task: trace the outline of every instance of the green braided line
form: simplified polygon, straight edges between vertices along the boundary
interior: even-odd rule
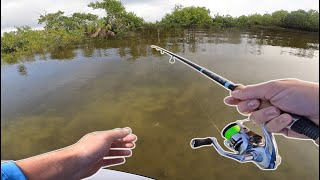
[[[235,134],[241,131],[239,130],[241,129],[239,125],[236,125],[230,128],[225,132],[224,137],[228,140]]]

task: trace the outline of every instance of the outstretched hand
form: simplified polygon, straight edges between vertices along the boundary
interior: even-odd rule
[[[96,173],[100,168],[105,167],[113,166],[125,163],[125,157],[130,157],[132,153],[131,148],[132,150],[135,146],[134,142],[138,139],[135,135],[131,134],[131,128],[125,128],[123,129],[118,129],[107,131],[94,132],[89,134],[85,136],[77,143],[71,147],[76,153],[78,157],[79,161],[79,174],[80,178],[88,177]]]
[[[108,131],[101,131],[88,134],[82,138],[75,144],[68,147],[44,154],[18,161],[16,163],[24,173],[28,179],[80,179],[88,177],[96,173],[100,168],[122,164],[125,162],[125,157],[129,157],[132,153],[131,149],[135,147],[136,136],[132,133],[130,128],[124,128],[122,129],[116,129]]]

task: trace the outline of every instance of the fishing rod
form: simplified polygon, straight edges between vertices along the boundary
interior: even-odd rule
[[[169,62],[172,64],[174,63],[176,59],[191,67],[210,79],[215,82],[219,84],[225,88],[231,91],[233,91],[239,86],[234,83],[201,66],[169,51],[160,47],[155,45],[151,45],[151,48],[155,48],[156,50],[160,51],[161,54],[166,54],[170,56],[170,58]],[[289,113],[292,117],[293,121],[288,127],[288,129],[290,129],[300,134],[302,134],[314,140],[315,140],[320,137],[319,136],[319,126],[314,123],[309,119],[305,117]]]
[[[193,139],[191,142],[191,146],[195,148],[203,146],[207,146],[212,144],[219,153],[219,154],[241,162],[253,162],[257,164],[261,169],[275,169],[280,163],[280,161],[277,162],[277,156],[279,161],[280,156],[278,156],[276,144],[274,140],[273,135],[269,133],[265,130],[265,123],[261,127],[264,134],[265,143],[264,144],[260,141],[252,140],[252,137],[259,137],[259,135],[252,136],[253,132],[248,130],[248,128],[244,126],[239,122],[230,125],[226,127],[223,131],[222,135],[225,139],[225,145],[230,149],[237,153],[236,154],[228,152],[223,150],[214,137],[210,138],[200,139]],[[184,58],[165,49],[155,45],[151,45],[151,48],[154,48],[162,54],[166,54],[170,56],[169,63],[174,64],[176,60],[178,60],[187,65],[193,69],[197,71],[206,77],[217,83],[229,91],[233,91],[239,86],[234,83],[219,75],[189,60]],[[319,136],[319,126],[317,125],[309,119],[305,117],[289,113],[292,117],[292,122],[287,128],[304,135],[314,140],[318,140]]]
[[[160,51],[161,54],[166,54],[170,56],[169,62],[172,64],[176,63],[175,62],[175,59],[177,59],[201,73],[207,77],[225,88],[231,91],[235,90],[237,86],[232,82],[222,77],[203,67],[182,57],[171,52],[167,50],[162,48],[155,45],[151,45],[151,48],[155,48],[156,50]]]

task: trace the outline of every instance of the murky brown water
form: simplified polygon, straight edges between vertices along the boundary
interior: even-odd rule
[[[281,136],[276,137],[282,162],[276,171],[262,171],[251,163],[242,164],[219,155],[213,148],[191,149],[189,143],[192,138],[199,137],[216,136],[221,143],[223,139],[213,125],[210,119],[221,129],[230,122],[246,118],[238,114],[235,108],[224,105],[223,98],[229,93],[180,62],[171,65],[168,61],[168,57],[150,49],[150,45],[155,44],[177,53],[237,83],[250,84],[278,78],[297,78],[319,83],[319,47],[318,34],[304,32],[259,30],[260,31],[248,31],[198,32],[194,35],[168,34],[159,37],[155,34],[121,40],[110,40],[91,42],[77,48],[68,48],[45,55],[30,57],[17,64],[1,65],[1,159],[20,159],[60,148],[72,144],[89,132],[129,126],[139,138],[132,157],[123,166],[111,168],[160,179],[319,179],[319,148],[308,141],[289,140]]]

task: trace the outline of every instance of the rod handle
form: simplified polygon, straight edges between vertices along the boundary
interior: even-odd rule
[[[290,129],[297,133],[302,134],[314,140],[318,139],[319,137],[319,126],[309,119],[305,117],[293,114],[290,114],[292,117],[293,122],[288,126],[288,129]]]
[[[289,114],[293,117],[292,118],[293,121],[287,128],[297,133],[302,134],[314,140],[318,139],[319,137],[319,126],[309,119],[305,117],[299,115],[288,113]],[[269,101],[261,100],[260,103],[261,104],[258,109],[266,108],[267,107],[272,106],[272,105]],[[285,113],[287,112],[283,112],[281,113]]]

